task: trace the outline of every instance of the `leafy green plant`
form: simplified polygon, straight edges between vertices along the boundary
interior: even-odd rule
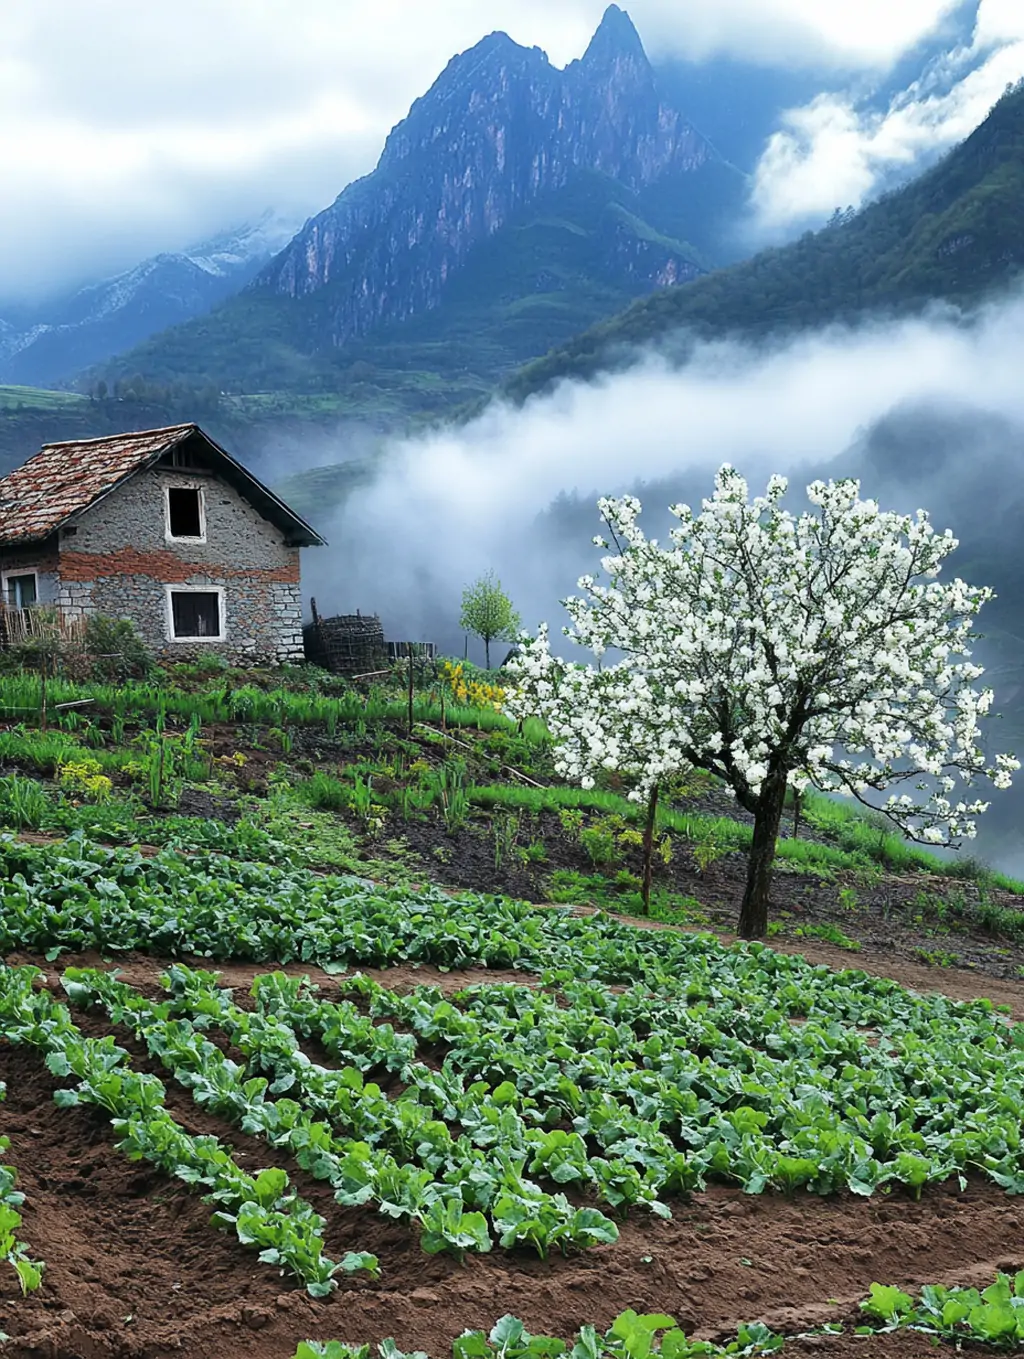
[[[851,913],[856,913],[859,909],[859,900],[856,891],[850,887],[843,887],[839,890],[838,897],[839,904],[842,909]]]
[[[347,1257],[337,1266],[323,1255],[322,1218],[290,1189],[287,1174],[281,1170],[265,1170],[255,1177],[242,1170],[212,1136],[190,1136],[165,1110],[163,1084],[153,1075],[135,1072],[127,1062],[128,1054],[109,1038],[85,1038],[71,1021],[67,1009],[33,986],[40,971],[34,967],[12,968],[0,964],[0,1028],[8,1042],[33,1044],[45,1049],[47,1069],[59,1079],[73,1078],[76,1084],[57,1090],[55,1100],[62,1108],[82,1103],[95,1105],[111,1115],[121,1150],[132,1160],[147,1160],[187,1183],[207,1188],[206,1200],[215,1204],[214,1223],[234,1228],[241,1244],[260,1247],[263,1262],[280,1265],[302,1279],[313,1297],[331,1292],[337,1271],[377,1266],[373,1257]]]
[[[69,760],[58,765],[57,776],[62,790],[73,796],[83,798],[99,803],[108,801],[112,792],[112,779],[104,774],[98,761],[87,759]]]
[[[452,1359],[569,1359],[649,1359],[660,1354],[666,1359],[746,1359],[779,1351],[784,1339],[759,1322],[740,1326],[735,1339],[722,1343],[692,1340],[681,1330],[673,1317],[662,1314],[639,1314],[631,1310],[620,1314],[603,1335],[591,1325],[583,1325],[572,1343],[550,1336],[531,1335],[520,1320],[510,1315],[503,1316],[488,1333],[467,1330],[452,1343]],[[299,1345],[292,1359],[371,1359],[371,1346],[354,1346],[335,1341],[324,1342],[306,1341]],[[375,1347],[380,1359],[428,1359],[422,1352],[404,1355],[390,1339]]]
[[[520,819],[513,813],[499,813],[491,818],[491,828],[494,846],[494,869],[498,872],[514,851],[520,831]]]
[[[578,841],[584,824],[584,814],[582,810],[570,808],[561,808],[558,813],[561,826],[567,837],[572,841]]]
[[[535,840],[523,847],[522,852],[523,862],[533,864],[541,864],[546,862],[548,856],[547,847],[542,840]]]
[[[84,648],[90,659],[91,678],[100,684],[121,684],[130,680],[146,680],[153,671],[154,662],[133,623],[126,619],[116,619],[100,614],[89,615],[85,628]]]
[[[603,819],[590,826],[584,827],[579,834],[579,842],[590,861],[596,868],[604,868],[613,863],[618,856],[618,848],[614,828],[608,824],[607,819]]]
[[[467,789],[465,760],[457,757],[452,757],[439,766],[432,769],[427,777],[428,783],[436,799],[440,804],[448,834],[456,834],[465,824],[469,815],[469,799]]]
[[[337,778],[322,771],[317,771],[312,777],[295,784],[296,795],[305,803],[312,808],[323,811],[343,811],[350,806],[352,798],[351,790]]]
[[[20,829],[40,829],[48,811],[50,803],[45,790],[36,780],[14,774],[0,777],[0,823]]]
[[[1018,1347],[1024,1339],[1024,1274],[1023,1270],[1012,1277],[1003,1273],[997,1274],[995,1282],[983,1290],[932,1285],[922,1288],[918,1299],[895,1287],[872,1284],[869,1297],[859,1305],[871,1324],[857,1329],[862,1333],[883,1330],[913,1329],[961,1343],[966,1340],[1002,1347]]]
[[[848,951],[857,952],[861,949],[860,943],[847,935],[836,926],[830,923],[799,925],[792,931],[796,937],[818,939]]]
[[[692,848],[693,856],[699,871],[702,875],[706,874],[710,867],[728,854],[729,847],[716,838],[713,833],[701,839]]]
[[[24,1195],[15,1189],[17,1175],[13,1166],[0,1164],[0,1261],[6,1261],[14,1268],[23,1297],[41,1286],[44,1264],[32,1259],[29,1254],[29,1247],[16,1236],[23,1221],[18,1210],[24,1202]],[[10,1139],[0,1135],[0,1156],[9,1151]],[[6,1097],[6,1086],[0,1081],[0,1102]]]

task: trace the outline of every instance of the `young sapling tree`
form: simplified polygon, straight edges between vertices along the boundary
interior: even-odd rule
[[[532,712],[549,724],[563,774],[591,787],[597,769],[623,768],[639,778],[632,796],[642,802],[662,778],[690,766],[708,771],[725,782],[755,821],[738,932],[750,939],[767,933],[771,877],[787,787],[845,794],[881,811],[909,838],[930,845],[955,845],[976,835],[976,817],[990,805],[976,795],[979,782],[1006,789],[1020,763],[1007,753],[988,760],[980,748],[980,721],[991,709],[992,691],[975,687],[984,670],[970,660],[974,621],[992,591],[938,578],[945,560],[958,546],[951,533],[937,534],[922,510],[912,517],[882,511],[851,479],[808,486],[809,510],[796,516],[782,507],[787,480],[773,476],[765,496],[750,500],[746,480],[725,466],[700,513],[677,504],[668,546],[647,538],[639,526],[640,504],[633,496],[599,502],[617,550],[599,538],[607,584],[584,576],[580,596],[564,601],[571,621],[565,635],[600,661],[610,652],[623,658],[601,669],[571,665],[552,654],[547,629],[521,647],[508,711],[516,718]]]
[[[601,668],[556,662],[545,649],[543,655],[553,663],[543,666],[543,676],[535,687],[529,681],[533,661],[540,653],[535,644],[510,664],[515,687],[506,693],[505,712],[519,720],[531,715],[542,716],[554,740],[554,756],[559,773],[586,788],[593,788],[602,769],[634,777],[637,789],[631,796],[646,803],[643,842],[642,898],[645,912],[649,914],[653,872],[653,857],[660,784],[671,776],[689,773],[693,763],[679,751],[669,753],[662,747],[660,728],[645,704],[632,701],[633,675],[627,664]],[[547,630],[542,627],[540,640],[546,644]]]
[[[474,634],[484,642],[486,666],[490,670],[490,643],[496,640],[514,641],[521,625],[520,616],[514,609],[510,598],[503,590],[500,582],[492,569],[464,589],[460,625],[465,632]]]

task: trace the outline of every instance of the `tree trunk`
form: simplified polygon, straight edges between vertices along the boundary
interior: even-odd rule
[[[643,843],[643,868],[642,897],[645,916],[649,915],[653,872],[653,858],[654,840],[659,792],[659,787],[656,783],[650,793]]]
[[[799,833],[801,820],[803,797],[801,791],[794,791],[794,798],[793,829],[792,835],[794,840],[799,838]]]
[[[753,837],[748,866],[748,877],[739,920],[738,932],[743,939],[763,939],[767,933],[769,901],[773,865],[785,799],[786,779],[785,774],[770,774],[762,788],[756,809]]]
[[[489,653],[490,639],[485,637],[485,655],[486,669],[490,671],[490,657]]]

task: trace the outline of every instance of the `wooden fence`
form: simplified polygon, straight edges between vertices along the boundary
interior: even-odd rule
[[[84,643],[86,628],[86,619],[80,615],[67,615],[54,606],[37,606],[22,609],[0,603],[0,648],[51,643],[63,643],[77,645]]]

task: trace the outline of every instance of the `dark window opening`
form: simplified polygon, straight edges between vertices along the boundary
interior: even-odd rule
[[[201,491],[196,488],[168,488],[169,530],[171,538],[202,538]]]
[[[10,607],[21,609],[30,607],[37,602],[37,579],[35,573],[29,574],[7,576],[7,602]]]
[[[216,637],[221,636],[220,597],[216,592],[183,591],[171,593],[173,633],[175,638]]]

